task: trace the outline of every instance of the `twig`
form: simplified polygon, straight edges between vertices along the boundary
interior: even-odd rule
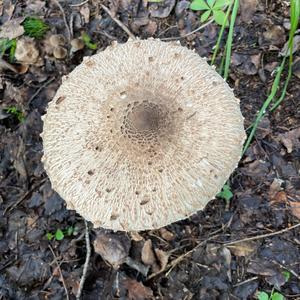
[[[88,3],[89,0],[86,0],[82,2],[77,4],[69,4],[70,7],[79,7],[87,3]]]
[[[35,97],[40,93],[43,88],[44,90],[44,88],[55,80],[55,77],[52,78],[47,81],[41,86],[40,86],[37,90],[31,97],[28,101],[28,103],[27,101],[28,105],[32,102]]]
[[[48,246],[52,253],[55,261],[57,265],[60,275],[63,286],[65,290],[66,295],[66,299],[69,300],[69,296],[67,288],[65,283],[64,278],[62,274],[61,268],[56,256],[50,244]]]
[[[233,286],[233,287],[237,287],[250,282],[255,280],[258,279],[258,276],[257,276],[250,278],[241,282],[237,283],[234,285]]]
[[[102,9],[110,16],[115,23],[127,33],[130,38],[135,39],[135,37],[129,30],[121,21],[114,17],[112,13],[107,7],[102,4],[101,5]]]
[[[86,220],[84,220],[86,230],[85,231],[86,249],[86,258],[83,269],[83,273],[81,278],[79,288],[76,296],[76,300],[80,300],[83,288],[87,273],[89,263],[91,254],[91,250],[89,234],[89,230],[88,225]]]
[[[249,241],[256,240],[272,236],[278,235],[285,232],[289,231],[296,228],[300,226],[300,223],[297,224],[292,226],[288,228],[283,229],[278,231],[266,234],[255,236],[239,240],[233,241],[226,243],[226,242],[222,245],[231,245],[243,242]]]
[[[279,266],[287,271],[292,274],[300,281],[300,275],[295,272],[294,270],[290,269],[278,262],[272,259],[271,261],[270,259],[271,262]]]
[[[194,30],[182,36],[174,37],[162,38],[159,40],[165,41],[181,39],[185,38],[195,33],[204,28],[210,24],[215,20],[211,19],[209,21],[200,26]]]
[[[59,8],[62,14],[66,29],[67,29],[68,39],[70,41],[72,36],[71,33],[70,29],[67,22],[66,16],[64,10],[58,0],[53,0],[54,2]]]
[[[23,201],[32,195],[33,192],[43,185],[47,178],[43,179],[35,185],[28,191],[26,192],[24,196],[19,199],[18,201],[11,205],[5,208],[3,215],[7,214],[6,213],[11,211],[15,208]]]

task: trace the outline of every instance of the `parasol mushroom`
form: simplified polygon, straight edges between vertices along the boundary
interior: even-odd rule
[[[124,44],[114,44],[101,53],[88,57],[64,79],[53,100],[49,105],[44,121],[44,130],[42,135],[44,148],[43,163],[54,188],[65,200],[69,209],[74,209],[97,227],[102,227],[115,230],[134,231],[158,228],[187,217],[201,209],[219,192],[240,159],[245,136],[239,102],[227,84],[205,60],[192,51],[175,43],[165,43],[158,40],[131,40]]]

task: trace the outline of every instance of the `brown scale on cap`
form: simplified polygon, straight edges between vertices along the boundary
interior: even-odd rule
[[[166,43],[156,40],[135,40],[119,45],[115,45],[100,53],[88,58],[70,74],[60,87],[54,99],[50,104],[44,122],[43,142],[44,146],[44,165],[55,190],[64,198],[67,203],[71,202],[75,210],[95,225],[116,230],[143,230],[157,228],[185,218],[201,209],[219,192],[239,161],[245,136],[239,102],[234,96],[232,91],[220,76],[199,56],[186,48],[174,43]]]

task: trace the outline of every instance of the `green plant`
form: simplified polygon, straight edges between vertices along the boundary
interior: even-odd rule
[[[16,118],[19,122],[23,122],[25,118],[25,117],[22,111],[18,110],[15,106],[11,106],[9,107],[4,109],[5,112],[10,114]]]
[[[223,199],[228,203],[231,199],[233,197],[233,193],[232,193],[229,185],[227,184],[225,184],[222,189],[221,192],[218,193],[217,196],[218,197]]]
[[[282,61],[280,65],[276,71],[276,75],[271,88],[271,92],[263,104],[257,115],[255,120],[249,129],[251,130],[245,143],[243,150],[243,154],[245,153],[249,146],[256,132],[258,126],[260,122],[265,115],[271,103],[274,103],[270,111],[274,111],[282,102],[285,96],[289,81],[292,75],[293,56],[292,51],[294,43],[294,36],[298,26],[300,15],[300,0],[291,0],[290,13],[290,20],[291,26],[289,34],[288,47],[287,52]],[[274,99],[278,91],[280,84],[281,76],[284,70],[286,59],[288,55],[289,57],[288,75],[287,77],[280,96],[277,101]]]
[[[263,291],[258,292],[257,298],[259,299],[257,300],[284,300],[284,296],[278,292],[275,292],[275,294],[273,289],[270,295],[267,293]]]
[[[74,231],[74,227],[70,226],[71,227],[67,227],[65,230],[57,229],[54,233],[52,232],[48,232],[46,235],[46,236],[49,241],[53,239],[57,240],[58,241],[63,240],[65,236],[70,236],[72,235]]]
[[[232,0],[195,0],[191,3],[190,8],[193,10],[200,11],[204,11],[201,16],[200,19],[201,22],[204,22],[212,15],[213,20],[218,24],[222,26],[223,26],[224,23],[227,27],[229,24],[225,14],[224,11],[227,6],[231,4]]]
[[[16,39],[12,39],[10,40],[6,38],[2,39],[0,39],[0,57],[2,58],[5,54],[7,51],[9,54],[9,61],[12,63],[14,60],[15,53],[16,47]]]
[[[22,24],[24,28],[24,34],[31,37],[38,39],[42,39],[47,31],[50,29],[48,25],[42,20],[38,18],[34,17],[26,17]]]
[[[91,38],[87,33],[83,32],[82,35],[82,39],[84,43],[86,46],[87,47],[92,50],[96,50],[97,49],[97,45],[96,44],[92,42]]]

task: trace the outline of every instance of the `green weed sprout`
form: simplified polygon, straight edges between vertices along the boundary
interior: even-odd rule
[[[191,3],[190,8],[193,10],[200,11],[204,11],[201,16],[200,19],[201,22],[204,22],[212,15],[213,20],[219,25],[221,25],[221,27],[224,23],[226,27],[227,26],[229,25],[228,19],[226,18],[226,14],[224,13],[224,9],[229,5],[231,4],[232,0],[195,0]]]
[[[219,192],[216,196],[220,198],[225,200],[227,204],[228,202],[229,204],[229,202],[233,196],[233,194],[231,190],[229,185],[227,184],[225,184],[222,189],[221,192]]]
[[[257,115],[256,119],[250,127],[251,130],[245,143],[243,150],[243,154],[245,153],[251,143],[254,136],[256,132],[258,125],[265,115],[271,103],[274,103],[270,111],[274,111],[282,102],[285,96],[289,81],[292,75],[292,71],[293,57],[292,51],[294,42],[294,36],[296,32],[298,26],[300,15],[300,0],[291,0],[290,12],[291,28],[289,34],[288,47],[287,52],[282,61],[280,65],[277,69],[276,75],[271,88],[271,92],[263,104]],[[288,75],[282,90],[280,98],[276,101],[274,101],[280,85],[281,76],[284,70],[286,59],[289,55],[289,60]]]
[[[26,17],[22,25],[23,25],[25,33],[25,35],[38,39],[42,39],[48,30],[50,29],[48,25],[42,20],[38,18],[34,17]]]
[[[12,39],[10,40],[6,38],[2,39],[0,39],[0,58],[2,58],[8,51],[9,57],[9,61],[11,64],[14,60],[16,47],[16,39]]]
[[[46,235],[46,237],[50,242],[53,238],[54,239],[58,241],[59,241],[63,240],[65,236],[70,236],[72,235],[74,231],[74,227],[70,226],[71,227],[66,227],[68,228],[64,230],[58,229],[53,233],[52,232],[48,232]]]
[[[16,118],[19,122],[23,122],[25,119],[25,117],[22,111],[18,110],[15,106],[10,106],[12,107],[9,107],[3,110],[6,112],[10,114]]]
[[[82,35],[82,39],[84,43],[86,46],[87,47],[92,50],[96,50],[97,49],[97,45],[94,43],[93,43],[91,38],[87,33],[83,32]]]

